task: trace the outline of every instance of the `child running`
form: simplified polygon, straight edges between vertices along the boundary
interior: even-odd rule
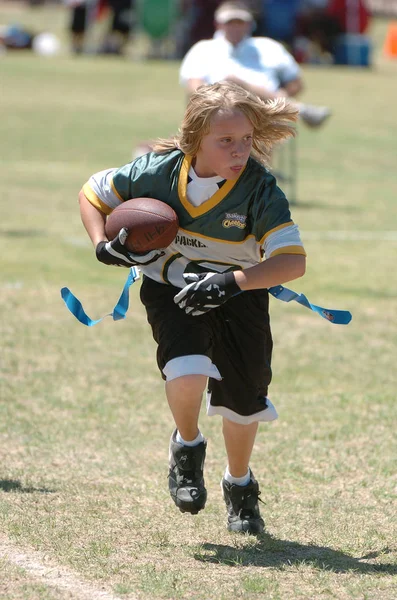
[[[271,373],[272,340],[268,308],[268,288],[299,278],[305,273],[305,253],[297,226],[291,218],[288,202],[267,166],[274,144],[294,135],[294,123],[298,116],[297,110],[283,99],[265,101],[233,83],[222,82],[202,86],[191,96],[178,135],[171,140],[158,140],[153,151],[120,168],[111,168],[92,175],[79,194],[82,221],[95,248],[97,259],[104,264],[129,267],[137,265],[144,275],[140,293],[157,346],[157,363],[165,383],[166,396],[175,424],[170,442],[169,489],[173,501],[182,512],[196,514],[206,506],[207,494],[203,473],[207,442],[199,427],[199,416],[203,393],[207,388],[207,414],[222,416],[227,464],[221,484],[227,511],[227,526],[230,531],[259,534],[265,529],[258,505],[259,486],[249,465],[259,422],[277,419],[277,411],[267,396]],[[178,215],[180,227],[174,242],[167,248],[137,255],[129,252],[124,245],[128,232],[123,228],[114,240],[107,240],[105,233],[106,216],[122,202],[136,197],[151,197],[169,204]]]

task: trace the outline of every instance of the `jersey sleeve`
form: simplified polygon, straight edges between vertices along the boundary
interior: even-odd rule
[[[301,240],[298,226],[292,220],[288,202],[285,196],[278,186],[274,179],[265,187],[262,195],[256,203],[256,210],[253,216],[254,222],[253,232],[262,249],[265,258],[269,258],[281,254],[298,254],[307,256]]]
[[[83,191],[88,200],[104,214],[109,215],[111,211],[123,202],[135,197],[141,196],[142,186],[141,182],[144,176],[148,161],[148,155],[145,155],[119,168],[112,168],[101,171],[92,175],[83,187]]]
[[[299,229],[297,225],[291,222],[292,223],[275,230],[265,237],[262,247],[265,257],[268,258],[281,254],[298,254],[306,256],[300,236]]]
[[[102,212],[107,215],[117,206],[123,201],[113,186],[113,176],[117,169],[113,168],[94,173],[83,186],[83,191],[88,201]]]

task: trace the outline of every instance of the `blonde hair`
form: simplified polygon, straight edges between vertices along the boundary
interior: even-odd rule
[[[197,155],[203,137],[209,133],[212,117],[222,110],[237,110],[244,114],[253,126],[253,141],[251,155],[261,163],[268,165],[274,145],[296,134],[295,128],[293,124],[298,118],[298,109],[283,98],[266,101],[251,93],[235,83],[227,82],[221,82],[213,84],[200,86],[191,97],[187,106],[183,120],[177,135],[170,139],[158,139],[153,145],[154,152],[163,153],[179,148],[184,154],[193,156]]]

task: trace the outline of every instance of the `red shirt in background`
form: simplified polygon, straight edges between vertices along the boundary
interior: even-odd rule
[[[330,0],[327,10],[327,14],[337,20],[343,32],[356,33],[364,33],[369,25],[370,14],[362,0]]]

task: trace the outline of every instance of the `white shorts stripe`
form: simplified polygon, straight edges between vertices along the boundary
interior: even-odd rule
[[[216,366],[212,362],[209,357],[202,355],[188,355],[186,356],[178,357],[168,361],[163,370],[163,372],[166,377],[167,381],[169,381],[185,375],[193,375],[195,374],[204,375],[218,380],[222,380],[220,373]]]
[[[267,422],[275,420],[278,418],[278,414],[272,402],[267,398],[268,407],[264,410],[248,416],[244,416],[237,413],[228,408],[221,406],[212,406],[210,402],[211,398],[211,393],[207,393],[207,415],[210,416],[219,415],[226,418],[231,421],[240,424],[246,425],[260,421]]]

